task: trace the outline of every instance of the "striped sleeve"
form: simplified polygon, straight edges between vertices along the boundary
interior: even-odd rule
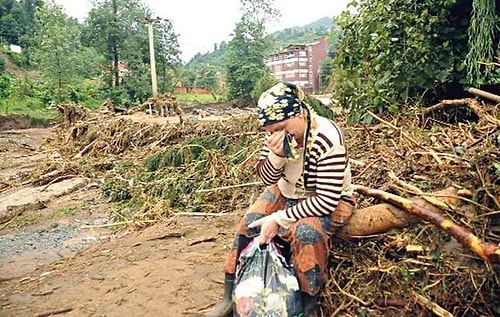
[[[311,186],[315,188],[315,195],[286,210],[287,217],[296,220],[306,217],[315,216],[321,216],[329,214],[335,210],[342,194],[347,163],[347,151],[342,141],[342,137],[339,130],[338,139],[335,145],[324,134],[319,134],[312,146],[310,161],[311,167],[308,187]]]
[[[266,186],[276,184],[281,177],[283,173],[286,159],[277,155],[272,152],[265,146],[264,146],[261,152],[256,168],[257,175],[258,175]]]

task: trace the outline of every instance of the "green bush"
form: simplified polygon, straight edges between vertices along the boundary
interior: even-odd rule
[[[5,61],[3,56],[0,56],[0,74],[3,74],[4,73],[6,68]]]
[[[22,54],[17,53],[13,52],[7,52],[6,55],[12,63],[19,67],[19,68],[26,69],[28,65],[27,66],[27,61],[25,56]]]
[[[332,119],[334,118],[334,114],[332,110],[328,107],[324,105],[318,100],[309,96],[310,95],[306,95],[304,101],[312,107],[317,114],[323,116],[327,118]]]
[[[342,30],[337,57],[334,61],[334,82],[335,98],[344,106],[350,109],[350,120],[371,122],[368,111],[377,112],[387,111],[395,113],[401,110],[403,105],[418,100],[424,92],[449,82],[459,82],[465,75],[463,62],[467,52],[467,32],[471,9],[471,0],[449,0],[445,1],[429,0],[418,1],[408,0],[394,0],[390,1],[361,1],[357,13],[352,15],[345,12],[335,20]]]

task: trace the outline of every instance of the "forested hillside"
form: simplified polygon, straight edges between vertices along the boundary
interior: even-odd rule
[[[307,43],[320,36],[329,36],[329,56],[323,66],[321,77],[324,91],[333,92],[341,105],[350,109],[351,120],[371,122],[373,117],[369,112],[388,112],[392,114],[402,112],[413,103],[433,103],[443,97],[460,97],[469,86],[483,87],[497,93],[500,80],[499,59],[499,7],[494,0],[453,0],[444,2],[429,0],[416,3],[408,0],[352,2],[355,10],[347,11],[336,17],[326,17],[304,26],[297,26],[268,34],[266,24],[245,13],[234,27],[233,37],[228,42],[216,43],[212,52],[201,52],[185,65],[181,63],[178,36],[170,20],[151,20],[154,32],[156,75],[156,87],[153,87],[150,71],[152,63],[148,46],[148,19],[152,14],[151,9],[142,3],[131,0],[109,0],[96,3],[84,21],[80,22],[66,15],[61,7],[50,0],[0,0],[0,38],[4,52],[0,60],[2,108],[6,111],[28,107],[36,112],[51,103],[70,102],[81,103],[94,107],[109,99],[119,106],[128,107],[145,101],[155,93],[171,93],[180,86],[190,89],[195,86],[208,89],[217,100],[241,99],[247,102],[252,102],[272,79],[263,61],[269,53],[291,44]],[[5,71],[6,57],[20,69],[37,75],[37,78],[19,78]],[[9,51],[10,43],[23,49],[21,54]],[[268,7],[262,15],[271,18],[275,12]],[[258,7],[260,1],[250,4]]]
[[[306,44],[311,43],[315,38],[328,36],[331,33],[334,26],[332,18],[325,17],[323,18],[303,26],[296,26],[273,32],[269,36],[271,41],[271,45],[268,50],[269,53],[274,52],[291,44]],[[218,71],[225,72],[225,65],[227,61],[226,52],[227,46],[227,42],[221,42],[218,46],[217,44],[212,52],[199,53],[192,58],[186,65],[187,68],[193,70],[208,64],[212,66]],[[328,43],[333,44],[333,39]]]

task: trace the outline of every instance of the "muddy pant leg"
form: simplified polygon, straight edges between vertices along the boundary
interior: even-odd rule
[[[321,224],[320,217],[310,217],[301,219],[289,229],[283,238],[290,243],[292,252],[291,262],[295,268],[300,285],[301,291],[311,295],[315,295],[319,293],[325,279],[326,273],[327,256],[329,251],[328,246],[328,241],[329,237],[323,230]]]
[[[317,295],[326,280],[327,274],[327,264],[329,253],[329,239],[331,235],[336,233],[339,228],[346,224],[354,208],[355,202],[350,200],[341,200],[336,210],[330,215],[319,217],[311,217],[303,218],[298,221],[287,231],[281,236],[284,240],[289,242],[291,246],[292,256],[291,261],[296,270],[300,285],[301,291],[311,295]]]
[[[274,185],[266,188],[262,194],[258,198],[241,219],[237,227],[235,237],[230,251],[225,263],[224,269],[225,273],[234,274],[236,270],[237,262],[242,249],[255,237],[259,235],[261,227],[249,229],[248,225],[253,222],[280,209],[285,208],[285,200],[281,194],[277,186]]]

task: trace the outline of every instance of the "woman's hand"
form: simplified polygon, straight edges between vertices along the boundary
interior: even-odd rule
[[[278,223],[276,221],[272,215],[269,215],[255,221],[250,224],[249,228],[261,227],[260,231],[259,240],[259,245],[270,243],[273,238],[277,235],[279,227]]]
[[[271,151],[277,155],[283,157],[285,156],[284,151],[284,140],[286,132],[286,130],[282,130],[280,131],[274,132],[266,141],[266,145],[269,149]]]

